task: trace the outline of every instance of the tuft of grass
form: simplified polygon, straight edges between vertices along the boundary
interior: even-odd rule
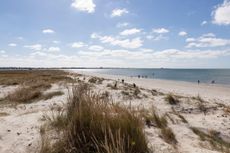
[[[42,94],[40,90],[36,89],[34,90],[29,87],[21,87],[17,89],[13,92],[9,94],[6,98],[6,100],[11,101],[9,102],[24,103],[28,103],[33,101],[39,98]]]
[[[115,84],[109,84],[111,83],[107,84],[107,87],[112,88],[110,89],[117,90],[118,89],[117,84],[117,82],[113,83]]]
[[[168,127],[166,128],[161,128],[161,131],[162,137],[165,141],[166,142],[170,144],[171,144],[175,145],[177,142],[175,135],[172,130],[172,129]]]
[[[89,83],[102,84],[102,82],[105,80],[103,78],[95,77],[91,77],[88,81]]]
[[[67,122],[61,124],[66,126],[62,128],[63,136],[55,142],[52,146],[51,153],[67,153],[71,152],[75,153],[143,153],[148,153],[149,151],[146,138],[143,132],[143,126],[141,120],[133,113],[129,110],[110,103],[110,101],[106,98],[101,98],[101,95],[93,93],[91,90],[85,88],[83,84],[73,88],[72,93],[69,97],[68,104],[66,112],[66,117],[64,114],[64,117]],[[59,123],[62,121],[58,121]]]
[[[8,116],[9,114],[5,112],[0,112],[0,117]]]
[[[158,128],[160,128],[161,132],[161,136],[163,140],[167,143],[174,145],[178,144],[177,143],[177,141],[175,135],[172,130],[172,129],[168,127],[168,123],[166,117],[168,115],[165,115],[161,117],[154,111],[153,110],[152,116],[150,116],[146,115],[145,118],[145,122],[148,127],[152,127],[150,126],[154,125]]]
[[[139,88],[137,87],[136,86],[133,92],[133,94],[135,97],[139,97],[139,95],[141,92]]]
[[[41,96],[41,100],[42,99],[46,100],[51,99],[56,96],[60,96],[64,94],[62,91],[53,91],[55,92],[50,92],[45,94]]]
[[[206,114],[208,110],[205,106],[204,102],[205,104],[205,101],[198,95],[196,98],[198,102],[198,109],[206,115]]]
[[[165,99],[169,104],[173,105],[177,105],[179,102],[180,101],[176,98],[177,97],[172,94],[168,94],[165,98]]]
[[[154,111],[153,116],[153,118],[154,122],[158,128],[166,128],[168,123],[166,117],[164,116],[162,117],[158,116]]]
[[[209,132],[205,132],[195,127],[190,127],[193,132],[197,135],[199,136],[202,141],[208,141],[212,148],[218,151],[229,153],[230,151],[230,143],[226,141],[223,140],[220,136],[220,132],[218,132],[214,130],[210,130]]]

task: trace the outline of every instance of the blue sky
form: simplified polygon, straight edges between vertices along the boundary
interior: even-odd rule
[[[204,0],[200,1],[188,0],[125,0],[53,0],[49,1],[45,0],[1,0],[0,5],[0,66],[31,66],[38,67],[79,66],[128,67],[155,67],[182,68],[230,68],[230,0]]]

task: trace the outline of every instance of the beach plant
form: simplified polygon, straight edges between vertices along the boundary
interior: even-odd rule
[[[179,102],[179,101],[176,97],[176,96],[172,94],[168,94],[165,98],[165,99],[169,104],[173,105],[177,105]]]
[[[81,85],[73,87],[72,92],[68,99],[68,103],[66,112],[64,117],[67,121],[64,126],[62,130],[62,135],[52,146],[51,152],[60,153],[126,153],[149,153],[148,144],[145,135],[143,131],[143,125],[141,120],[132,111],[117,105],[113,105],[108,98],[101,98],[102,96],[100,94],[92,92],[91,90],[85,88],[83,83]]]
[[[205,131],[195,127],[190,127],[191,130],[197,135],[198,135],[201,141],[205,141],[209,142],[209,143],[212,148],[213,149],[217,151],[220,151],[224,153],[230,153],[230,142],[225,141],[220,135],[220,132],[214,131],[216,130],[211,130]]]
[[[154,109],[151,116],[147,115],[146,116],[145,121],[147,126],[149,127],[154,126],[160,129],[161,134],[161,138],[166,142],[172,145],[176,145],[177,143],[176,137],[172,130],[168,125],[168,122],[166,116],[168,115],[159,116]]]

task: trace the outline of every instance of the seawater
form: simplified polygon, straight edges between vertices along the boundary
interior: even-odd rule
[[[143,69],[137,68],[119,68],[115,69],[75,69],[78,71],[85,71],[97,73],[115,75],[121,75],[133,77],[138,77],[138,76],[142,77],[146,77],[152,79],[161,79],[170,80],[181,81],[192,82],[196,82],[200,81],[200,83],[205,83],[209,84],[213,81],[217,84],[230,85],[230,69],[149,69],[141,68]]]

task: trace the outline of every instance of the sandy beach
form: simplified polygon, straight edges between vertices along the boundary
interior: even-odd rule
[[[148,89],[156,89],[163,92],[170,93],[174,93],[186,96],[191,96],[189,97],[195,96],[195,97],[199,95],[206,99],[213,99],[220,100],[229,105],[230,103],[230,86],[225,85],[227,86],[216,84],[200,84],[180,81],[163,80],[159,79],[148,79],[144,78],[130,77],[118,75],[111,75],[95,73],[91,72],[81,71],[76,71],[82,74],[95,76],[110,79],[116,80],[120,80],[120,82],[123,78],[127,83],[134,83],[141,87]]]
[[[214,148],[209,142],[212,137],[207,135],[211,131],[219,138],[228,144],[230,143],[230,114],[229,110],[230,102],[230,88],[218,85],[210,85],[202,84],[198,85],[193,83],[170,81],[165,80],[141,79],[122,76],[108,75],[78,71],[82,75],[77,75],[72,71],[68,76],[75,80],[79,80],[91,85],[94,92],[102,93],[107,92],[113,100],[113,101],[122,105],[127,106],[136,110],[143,110],[151,112],[153,108],[155,112],[161,116],[166,116],[169,127],[175,135],[177,143],[173,145],[163,139],[161,130],[154,125],[148,126],[144,125],[144,132],[147,138],[149,147],[152,148],[152,152],[163,153],[176,152],[183,153],[214,153],[223,151],[218,147]],[[49,115],[58,108],[63,108],[67,101],[68,93],[72,86],[72,83],[61,83],[55,82],[45,93],[57,91],[61,91],[65,94],[45,100],[38,100],[35,102],[13,105],[4,103],[4,98],[11,92],[15,91],[19,86],[8,86],[0,85],[0,100],[0,104],[0,153],[14,153],[39,152],[42,143],[40,134],[41,126],[48,122],[45,116]],[[165,99],[170,93],[179,102],[176,104],[171,104]],[[204,133],[204,140],[201,140],[201,135],[194,133],[195,129]],[[104,78],[99,82],[93,82],[89,80],[92,78]],[[117,83],[116,89],[113,88],[114,83]],[[133,89],[133,82],[137,86]],[[122,83],[121,79],[124,79],[124,83]],[[138,93],[135,92],[138,87]]]

